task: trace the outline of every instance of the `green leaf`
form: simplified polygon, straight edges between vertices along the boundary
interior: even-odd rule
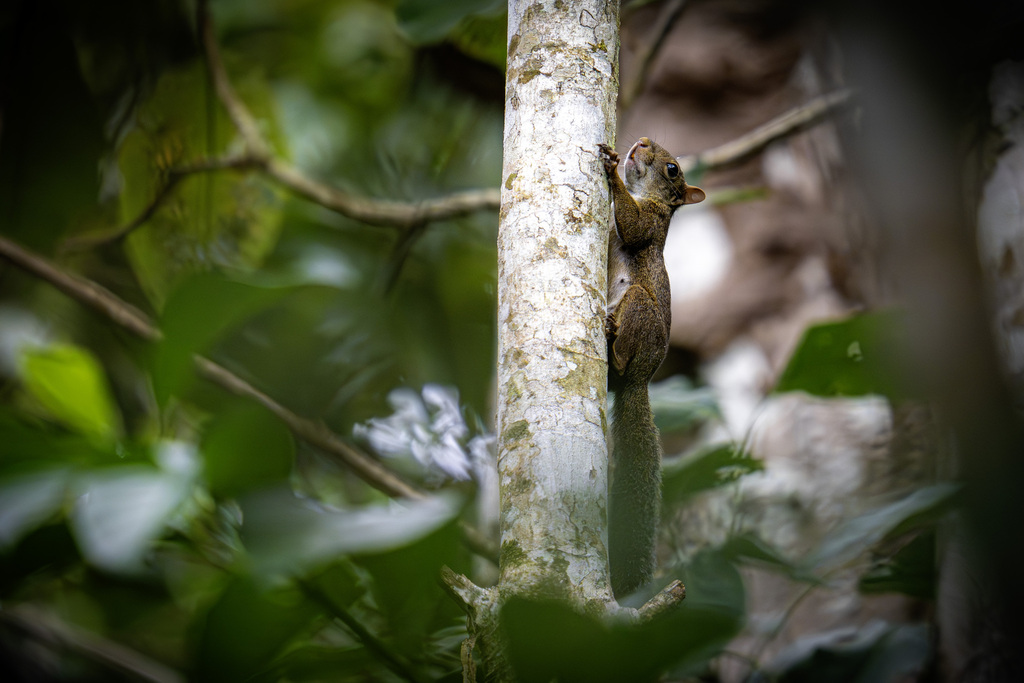
[[[161,320],[161,329],[164,335],[155,350],[153,365],[153,386],[158,401],[162,406],[170,396],[183,393],[194,380],[193,355],[204,352],[229,329],[262,308],[276,301],[289,290],[283,289],[258,287],[210,274],[194,275],[176,289],[167,301]]]
[[[897,501],[853,518],[844,521],[826,537],[822,543],[808,558],[806,566],[818,570],[847,563],[886,538],[898,535],[937,519],[950,509],[960,488],[959,484],[943,483],[919,489]]]
[[[453,519],[431,533],[395,549],[377,553],[360,555],[353,560],[366,569],[372,577],[371,589],[376,602],[387,619],[388,631],[395,647],[413,661],[421,661],[427,654],[429,636],[439,625],[436,621],[439,616],[455,617],[458,612],[454,604],[441,588],[437,578],[443,565],[453,566],[463,550],[460,544],[461,534]],[[445,619],[444,624],[451,623]]]
[[[196,655],[196,668],[189,680],[206,681],[242,681],[249,680],[267,666],[284,647],[292,639],[317,616],[317,610],[297,592],[286,590],[263,590],[250,578],[237,578],[226,588],[217,601],[200,619],[201,628]]]
[[[775,392],[801,391],[820,396],[859,396],[869,394],[881,394],[897,400],[907,395],[905,365],[900,360],[904,344],[902,330],[902,318],[896,311],[881,311],[854,316],[843,321],[820,324],[808,328],[775,387]]]
[[[222,497],[235,497],[244,492],[286,479],[290,473],[294,456],[294,442],[288,428],[261,407],[246,407],[239,410],[216,416],[206,428],[201,446],[206,480],[212,494]]]
[[[220,268],[250,268],[258,266],[276,242],[281,220],[280,191],[259,174],[226,170],[192,174],[179,180],[166,194],[156,210],[142,226],[132,231],[126,241],[126,250],[136,276],[151,302],[160,309],[168,293],[189,274]],[[137,109],[136,126],[122,141],[118,158],[123,184],[121,196],[121,223],[133,222],[163,192],[173,169],[227,153],[239,136],[208,85],[205,67],[198,61],[189,66],[165,71],[150,98]],[[234,80],[240,96],[261,123],[270,129],[271,140],[278,140],[269,90],[264,82],[245,78]]]
[[[728,443],[702,448],[692,453],[673,460],[667,460],[663,468],[663,500],[667,503],[682,501],[699,492],[725,485],[733,482],[745,475],[763,469],[763,464],[745,452],[737,450],[734,444]]]
[[[80,476],[73,486],[76,500],[71,516],[72,530],[85,558],[93,565],[109,571],[131,573],[142,569],[144,557],[154,541],[163,533],[169,517],[190,493],[190,482],[188,478],[152,467],[130,465],[97,470]]]
[[[242,539],[252,558],[255,570],[260,574],[303,573],[323,566],[343,554],[385,552],[413,542],[435,531],[453,519],[459,511],[458,501],[450,496],[438,495],[419,501],[402,501],[350,510],[337,510],[298,497],[284,487],[247,495],[241,502],[243,512]]]
[[[46,347],[27,347],[22,351],[21,360],[22,379],[27,390],[43,407],[51,417],[77,432],[105,441],[113,440],[121,430],[120,416],[110,394],[105,375],[98,361],[85,349],[73,345],[56,344]]]
[[[672,664],[704,660],[707,654],[722,646],[738,630],[739,622],[731,615],[705,607],[695,607],[685,604],[665,617],[639,625],[621,623],[609,624],[596,618],[578,613],[564,603],[552,601],[536,601],[513,597],[502,608],[500,618],[505,633],[508,657],[519,681],[545,683],[556,679],[560,683],[636,682],[653,681]]]
[[[691,383],[682,376],[675,376],[661,382],[650,385],[649,394],[656,425],[662,433],[689,431],[694,429],[712,418],[721,417],[712,389],[706,388],[694,389]]]

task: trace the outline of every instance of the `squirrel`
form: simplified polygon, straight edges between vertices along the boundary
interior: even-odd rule
[[[599,146],[614,205],[615,222],[609,236],[607,313],[605,322],[609,364],[609,388],[616,393],[612,412],[613,464],[609,518],[609,552],[612,589],[617,598],[628,595],[653,578],[657,527],[660,515],[662,446],[649,402],[648,383],[666,356],[671,322],[670,285],[663,254],[671,217],[680,205],[701,203],[706,197],[702,189],[687,185],[677,160],[664,148],[644,136],[630,148],[625,163],[625,184],[617,172],[619,157],[606,143]]]

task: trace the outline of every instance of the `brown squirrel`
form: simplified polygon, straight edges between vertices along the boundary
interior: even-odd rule
[[[659,432],[655,426],[648,396],[648,382],[666,357],[671,322],[670,285],[662,255],[671,217],[679,205],[700,203],[706,196],[700,188],[688,186],[676,159],[652,140],[642,136],[629,150],[625,163],[625,184],[616,171],[620,158],[611,147],[602,143],[600,150],[614,203],[615,224],[609,235],[606,334],[608,342],[609,388],[616,393],[612,414],[613,462],[609,518],[609,548],[612,590],[618,598],[633,592],[652,578],[655,562],[655,543],[661,503],[661,448]]]

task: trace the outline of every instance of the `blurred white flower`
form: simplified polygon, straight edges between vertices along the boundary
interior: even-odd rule
[[[384,456],[411,456],[429,471],[454,480],[469,480],[474,474],[478,480],[484,462],[491,462],[488,448],[494,441],[493,435],[475,435],[466,446],[464,442],[470,433],[461,412],[457,390],[432,383],[423,387],[421,394],[406,388],[393,390],[387,398],[395,412],[388,417],[371,419],[364,424],[356,425],[353,430],[355,436],[366,439],[374,450]]]

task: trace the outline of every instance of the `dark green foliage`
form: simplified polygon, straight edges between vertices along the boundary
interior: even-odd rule
[[[901,315],[896,310],[857,315],[842,321],[819,324],[808,329],[775,387],[776,392],[801,391],[820,396],[858,396],[868,394],[880,394],[895,399],[906,398],[909,394],[906,352]]]

